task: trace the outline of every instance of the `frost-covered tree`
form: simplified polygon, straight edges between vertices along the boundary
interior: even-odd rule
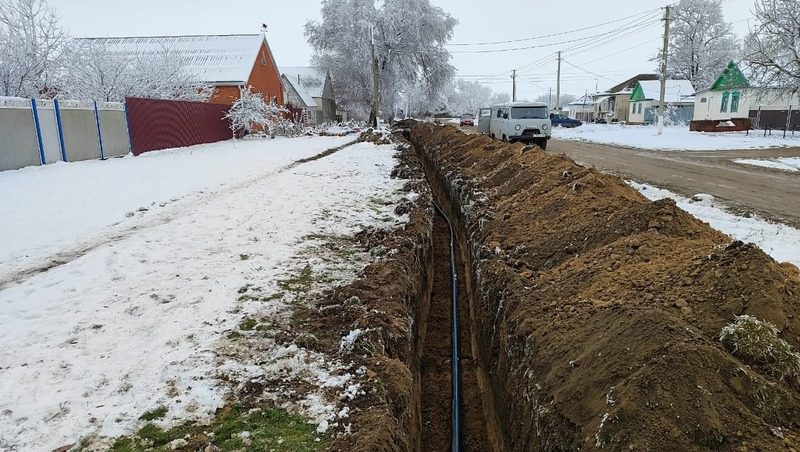
[[[75,40],[71,44],[65,58],[65,69],[60,80],[62,96],[80,99],[93,99],[109,101],[123,101],[125,97],[136,97],[204,101],[208,99],[213,92],[213,87],[206,83],[196,81],[183,65],[180,55],[166,48],[154,54],[129,54],[116,52],[99,42],[92,40]]]
[[[544,103],[550,105],[554,110],[556,101],[555,94],[548,94],[550,93],[540,95],[534,99],[535,102]],[[560,102],[562,107],[577,99],[577,96],[569,94],[560,94]]]
[[[761,0],[756,4],[755,13],[757,24],[751,31],[745,41],[744,58],[750,68],[752,79],[765,86],[791,88],[796,92],[800,90],[800,3],[796,0]]]
[[[494,105],[506,103],[510,102],[511,97],[508,93],[504,92],[493,93],[490,98],[489,103],[490,105]]]
[[[0,96],[37,97],[51,90],[54,76],[58,70],[63,52],[63,48],[67,38],[65,33],[52,9],[48,6],[45,0],[0,0]]]
[[[735,58],[739,51],[739,46],[731,25],[723,19],[723,0],[681,0],[671,13],[670,40],[668,55],[668,77],[675,79],[685,79],[690,81],[697,90],[710,87],[728,62]],[[661,62],[661,51],[654,60]]]
[[[492,93],[491,88],[485,86],[476,81],[466,81],[462,79],[457,79],[451,91],[448,95],[447,104],[451,113],[455,114],[472,113],[476,113],[478,109],[489,104]]]
[[[375,0],[322,0],[321,21],[309,21],[305,26],[305,33],[309,43],[315,50],[314,63],[330,72],[342,107],[359,117],[366,118],[369,114],[372,95],[371,43],[374,37],[376,57],[378,64],[383,116],[389,118],[394,112],[399,95],[419,86],[423,87],[430,97],[434,97],[443,89],[454,73],[449,53],[444,46],[451,37],[457,21],[441,9],[432,5],[429,0],[386,0],[377,5]]]
[[[232,132],[235,136],[268,130],[273,133],[272,126],[279,124],[283,127],[281,119],[283,113],[287,112],[287,110],[279,106],[273,101],[267,103],[264,99],[262,93],[254,92],[249,88],[241,91],[239,99],[235,102],[227,113],[225,117],[230,120]]]

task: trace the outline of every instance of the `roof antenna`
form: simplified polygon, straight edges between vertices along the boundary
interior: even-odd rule
[[[268,27],[266,23],[262,23],[261,31],[266,35],[267,31],[268,31]]]

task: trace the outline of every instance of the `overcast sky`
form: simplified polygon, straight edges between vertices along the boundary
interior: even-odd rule
[[[460,75],[470,80],[478,80],[498,91],[511,92],[511,69],[519,69],[518,97],[532,99],[556,87],[556,51],[564,49],[562,71],[562,92],[581,95],[586,91],[603,90],[638,73],[655,71],[656,63],[649,61],[661,44],[663,25],[658,19],[658,8],[668,4],[667,0],[648,1],[632,0],[564,0],[558,1],[506,0],[488,1],[466,0],[430,0],[459,20],[452,44],[515,40],[575,30],[613,21],[607,25],[555,37],[487,46],[448,46],[452,52],[467,52],[537,46],[541,47],[515,51],[486,53],[454,53],[452,61]],[[49,0],[72,35],[77,37],[247,33],[260,32],[261,23],[269,24],[268,41],[279,66],[302,66],[310,64],[311,51],[303,35],[303,25],[310,19],[319,20],[320,0],[232,0],[225,2],[206,0]],[[724,0],[725,15],[741,38],[746,33],[754,0]],[[571,40],[575,42],[548,45]]]

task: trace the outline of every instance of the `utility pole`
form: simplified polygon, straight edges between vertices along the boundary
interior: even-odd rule
[[[664,123],[666,86],[669,43],[669,37],[670,19],[671,7],[666,5],[665,10],[664,24],[665,22],[662,55],[661,70],[660,101],[658,113],[657,128],[657,134],[660,135],[663,133]]]
[[[562,59],[561,56],[562,52],[558,50],[558,59],[557,57],[558,65],[557,76],[556,99],[556,110],[561,111],[560,96],[560,92],[561,70],[561,63]]]
[[[511,75],[512,81],[512,102],[516,102],[516,78],[517,78],[516,74],[517,70],[515,69],[513,70],[512,71],[512,77]]]
[[[380,76],[378,63],[375,48],[374,27],[370,27],[371,39],[371,59],[373,83],[372,84],[372,103],[369,120],[369,125],[374,128],[377,128],[378,118],[380,106]]]
[[[552,108],[552,88],[549,88],[548,103],[548,113]]]

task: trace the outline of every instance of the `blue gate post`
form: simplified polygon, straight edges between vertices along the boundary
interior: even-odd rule
[[[34,124],[36,131],[38,147],[41,165],[46,165],[46,160],[40,123],[38,112],[37,103],[35,98],[31,98],[32,115],[33,115]]]
[[[57,124],[60,147],[62,161],[68,162],[63,131],[63,126],[62,122],[59,102],[56,97],[54,100],[54,108],[56,119]]]
[[[98,109],[97,101],[95,99],[93,102],[94,106],[94,110],[97,130],[100,152],[100,159],[105,160],[104,150],[104,146],[102,136],[100,120]]]

